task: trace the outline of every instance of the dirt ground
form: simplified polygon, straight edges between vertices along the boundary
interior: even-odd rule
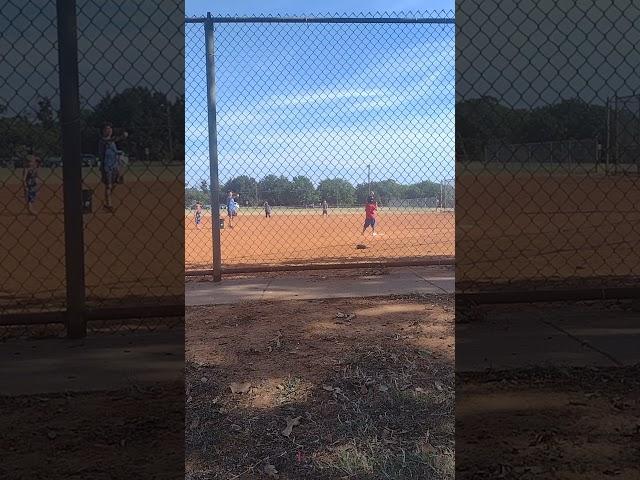
[[[634,480],[640,478],[640,366],[631,367],[607,368],[534,369],[456,375],[456,478],[464,480],[483,480],[487,478],[565,480],[605,479]]]
[[[186,314],[187,395],[186,435],[186,479],[258,479],[262,478],[297,479],[454,479],[454,376],[453,296],[415,296],[407,297],[247,303],[238,305],[188,308]]]
[[[547,172],[541,167],[537,173],[472,173],[458,169],[457,176],[456,221],[456,279],[460,285],[476,282],[515,282],[525,280],[538,280],[549,281],[573,278],[638,276],[640,272],[640,251],[637,247],[640,242],[640,176],[631,174],[624,176]]]
[[[85,269],[88,300],[95,304],[113,304],[120,299],[131,297],[162,298],[183,295],[183,279],[184,265],[182,236],[175,233],[183,231],[183,210],[181,197],[172,196],[173,191],[182,194],[181,172],[168,169],[159,173],[157,178],[147,173],[139,178],[131,174],[125,178],[125,184],[117,186],[114,194],[115,214],[103,210],[103,189],[94,176],[85,180],[85,187],[94,189],[93,212],[84,215],[84,236],[86,248]],[[3,285],[0,294],[0,311],[38,309],[45,305],[50,309],[62,306],[65,297],[64,222],[62,208],[62,187],[58,178],[44,183],[39,193],[36,207],[39,213],[35,218],[26,214],[20,184],[13,178],[3,184],[0,200],[3,210],[0,216],[0,230],[4,231],[3,242],[10,254],[4,257],[0,269]]]
[[[363,213],[330,212],[328,216],[323,217],[320,211],[316,213],[295,213],[274,211],[271,218],[256,214],[239,214],[232,229],[227,226],[221,231],[222,253],[223,264],[227,266],[303,263],[311,260],[315,262],[337,262],[345,260],[373,260],[435,256],[454,256],[454,242],[455,218],[453,212],[430,212],[418,213],[380,210],[376,230],[379,236],[372,238],[370,234],[362,236]],[[209,214],[204,215],[201,229],[196,228],[193,214],[187,214],[185,220],[185,260],[187,269],[211,268],[212,254],[211,218]],[[357,249],[356,244],[366,244],[367,249]]]
[[[67,393],[17,397],[0,397],[0,409],[4,412],[0,419],[0,450],[3,458],[0,464],[0,479],[51,480],[128,480],[132,478],[147,478],[173,480],[183,475],[184,441],[184,384],[159,385],[111,392]]]

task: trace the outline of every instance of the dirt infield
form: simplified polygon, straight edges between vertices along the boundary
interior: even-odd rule
[[[92,213],[84,215],[84,235],[86,248],[85,269],[88,301],[107,305],[120,304],[122,298],[143,296],[151,301],[161,297],[182,296],[184,287],[184,263],[181,240],[182,222],[182,199],[170,196],[172,192],[181,192],[183,187],[180,171],[164,171],[140,176],[127,176],[125,184],[117,186],[114,195],[115,213],[109,213],[103,209],[103,190],[96,175],[87,176],[84,187],[94,189]],[[5,179],[0,197],[3,210],[0,220],[0,228],[3,232],[3,242],[8,248],[9,253],[3,260],[0,271],[3,282],[0,304],[0,313],[14,310],[59,308],[63,305],[65,293],[63,194],[59,178],[44,176],[44,184],[39,193],[36,207],[39,213],[35,218],[26,213],[22,190],[17,178]]]
[[[321,211],[309,212],[279,211],[275,209],[270,219],[258,214],[241,214],[235,219],[233,230],[226,225],[221,232],[223,266],[232,266],[271,264],[292,264],[308,262],[327,263],[345,261],[359,261],[438,256],[452,256],[454,252],[454,231],[455,220],[453,212],[422,212],[418,213],[380,210],[376,231],[379,235],[373,239],[370,232],[362,237],[363,213],[330,211],[329,215],[322,216]],[[187,214],[185,220],[185,259],[187,269],[211,268],[212,256],[211,215],[207,212],[203,219],[202,229],[196,229],[193,213]],[[362,243],[368,248],[360,249],[355,247]]]
[[[585,175],[543,172],[533,173],[485,173],[475,174],[458,171],[457,184],[457,233],[456,278],[458,282],[515,282],[525,280],[540,280],[551,281],[555,279],[636,276],[640,275],[640,251],[637,247],[640,243],[640,176],[608,176],[592,173]]]

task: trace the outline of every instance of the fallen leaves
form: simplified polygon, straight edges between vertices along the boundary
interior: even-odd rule
[[[247,382],[240,383],[234,382],[230,384],[230,389],[233,394],[242,394],[247,393],[249,392],[251,387],[251,383]]]
[[[288,438],[291,434],[294,426],[299,426],[301,417],[299,416],[294,418],[289,417],[288,416],[286,420],[287,424],[284,430],[280,433],[284,436]]]
[[[263,469],[264,473],[271,478],[278,478],[278,472],[274,465],[270,464],[266,464]]]

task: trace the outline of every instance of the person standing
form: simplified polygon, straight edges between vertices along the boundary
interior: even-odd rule
[[[114,137],[112,123],[105,123],[102,128],[101,136],[98,147],[98,153],[100,161],[101,180],[105,187],[105,209],[111,212],[113,211],[112,195],[116,184],[121,182],[122,174],[118,151],[116,142],[119,138]],[[127,138],[128,134],[125,131],[122,138]]]

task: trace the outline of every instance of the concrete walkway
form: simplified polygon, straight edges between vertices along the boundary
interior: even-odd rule
[[[255,278],[223,279],[221,283],[205,282],[194,282],[185,284],[185,301],[187,306],[226,304],[232,304],[244,301],[275,300],[290,300],[362,297],[413,293],[432,294],[455,293],[454,267],[442,267],[401,267],[388,269],[388,274],[355,277],[351,276],[297,276],[293,273],[286,276],[270,278]]]
[[[544,309],[524,306],[511,312],[491,314],[487,320],[456,325],[456,371],[482,371],[488,368],[497,369],[521,368],[534,366],[577,367],[608,367],[640,364],[640,313],[631,311],[614,311],[592,306],[581,305],[577,306],[551,306]]]
[[[79,340],[58,339],[8,340],[0,344],[0,395],[22,395],[64,392],[79,392],[112,390],[161,382],[182,381],[184,373],[184,335],[179,331],[117,335],[102,335]]]

